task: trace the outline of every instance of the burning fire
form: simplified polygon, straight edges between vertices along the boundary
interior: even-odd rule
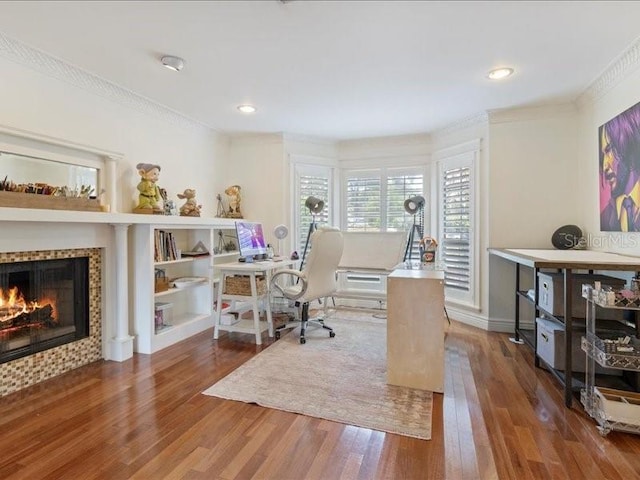
[[[43,307],[38,301],[26,301],[23,295],[17,287],[12,287],[6,292],[0,288],[0,322],[8,322],[12,320],[23,313],[27,314],[35,311]],[[42,300],[43,304],[48,303],[48,300]]]

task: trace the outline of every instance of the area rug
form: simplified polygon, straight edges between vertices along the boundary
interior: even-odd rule
[[[227,376],[202,393],[207,395],[250,403],[371,429],[425,439],[431,439],[432,392],[386,385],[386,320],[373,317],[371,313],[337,309],[326,319],[326,323],[334,328],[336,336],[330,339],[327,330],[309,328],[306,334],[307,344],[299,344],[299,329],[294,330],[264,350]]]

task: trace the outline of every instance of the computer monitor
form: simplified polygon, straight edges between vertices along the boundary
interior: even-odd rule
[[[249,261],[262,258],[267,252],[266,244],[264,238],[262,224],[257,222],[251,222],[237,221],[235,223],[240,255]]]

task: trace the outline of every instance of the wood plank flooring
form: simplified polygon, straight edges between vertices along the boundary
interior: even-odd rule
[[[432,441],[419,440],[202,395],[202,391],[266,347],[255,346],[251,335],[231,334],[213,342],[211,332],[202,333],[153,355],[137,355],[126,363],[98,362],[0,399],[0,478],[5,479],[319,479],[600,479],[640,479],[640,436],[615,432],[601,438],[592,422],[576,401],[572,410],[564,407],[562,390],[550,374],[534,367],[531,349],[510,343],[506,334],[488,333],[455,322],[447,329],[445,394],[435,394]],[[283,374],[297,365],[282,365]]]

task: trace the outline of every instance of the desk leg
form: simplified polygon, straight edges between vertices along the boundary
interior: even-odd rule
[[[253,316],[256,342],[257,346],[262,344],[260,328],[259,306],[259,302],[256,283],[256,277],[255,273],[251,273],[250,277],[251,297],[251,301],[253,308]]]
[[[268,333],[270,338],[274,338],[274,331],[272,317],[272,313],[270,307],[269,297],[267,297],[265,301],[265,307],[264,307],[266,315],[268,326]]]
[[[217,307],[214,313],[214,334],[213,338],[218,340],[219,334],[219,327],[221,318],[222,304],[222,294],[224,289],[225,283],[225,273],[221,271],[221,276],[218,290],[217,299]]]
[[[565,383],[564,388],[565,404],[568,408],[572,406],[573,394],[572,389],[573,385],[572,370],[572,340],[573,332],[572,305],[573,282],[572,269],[565,267],[564,274],[564,301],[565,339],[565,374]]]

